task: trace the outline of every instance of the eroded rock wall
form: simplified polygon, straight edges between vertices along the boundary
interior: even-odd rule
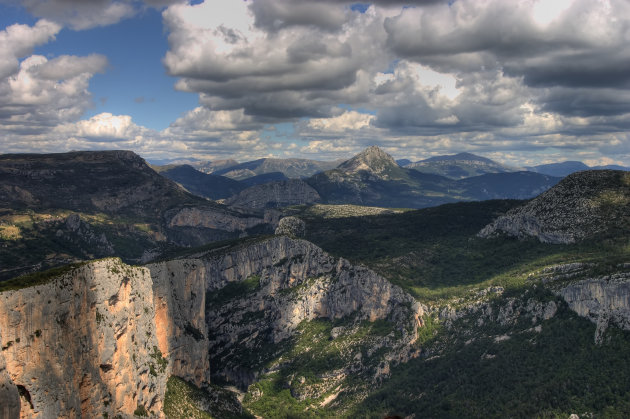
[[[398,330],[396,339],[382,338],[388,347],[387,363],[408,360],[425,308],[402,290],[370,270],[333,257],[307,241],[277,236],[232,247],[221,248],[174,260],[150,264],[144,267],[131,267],[113,258],[88,263],[44,284],[0,294],[0,405],[14,417],[17,413],[24,418],[75,417],[130,416],[140,406],[161,417],[167,378],[174,374],[202,388],[211,382],[210,370],[217,370],[227,377],[241,373],[235,365],[223,362],[219,351],[234,363],[240,359],[228,356],[236,351],[256,351],[255,343],[277,344],[292,336],[303,320],[353,318],[356,323],[386,319]],[[249,369],[241,383],[253,379]]]
[[[581,316],[589,319],[597,325],[595,336],[595,342],[601,342],[604,334],[610,323],[626,330],[630,330],[630,273],[625,272],[608,276],[577,281],[561,288],[556,291],[568,304],[571,309]]]
[[[155,319],[159,350],[169,359],[169,374],[180,377],[201,387],[210,383],[210,369],[205,308],[205,292],[208,280],[207,272],[204,265],[198,261],[185,259],[171,261],[149,265],[153,282],[153,288],[155,308]]]
[[[353,266],[347,261],[332,257],[316,246],[306,241],[280,236],[234,249],[220,249],[188,259],[185,266],[151,265],[150,270],[170,271],[162,274],[180,283],[180,279],[205,273],[208,279],[206,285],[206,316],[209,350],[216,364],[212,366],[216,374],[234,381],[243,386],[253,379],[251,370],[245,371],[236,363],[240,358],[235,353],[255,353],[263,346],[276,345],[293,335],[301,322],[318,318],[340,319],[351,315],[355,321],[373,321],[386,318],[401,328],[401,339],[395,344],[401,348],[391,348],[393,362],[405,361],[409,356],[409,344],[417,339],[417,328],[420,324],[425,308],[402,290],[367,268]]]
[[[1,374],[7,374],[11,383],[20,390],[21,418],[84,417],[102,417],[102,413],[130,415],[141,405],[149,412],[161,412],[167,376],[167,372],[160,364],[155,350],[158,346],[154,316],[152,282],[148,269],[128,267],[115,258],[84,265],[46,284],[0,294],[0,331],[2,338],[2,356],[6,365],[6,372]]]

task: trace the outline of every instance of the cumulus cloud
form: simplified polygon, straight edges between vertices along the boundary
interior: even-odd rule
[[[102,72],[108,63],[104,56],[95,54],[86,57],[62,56],[49,60],[45,56],[33,55],[23,60],[15,74],[0,80],[0,132],[5,131],[30,133],[43,132],[58,124],[78,119],[91,104],[91,96],[88,90],[89,80],[97,72]]]
[[[388,67],[388,58],[381,53],[385,34],[382,25],[382,18],[372,7],[364,14],[337,6],[327,8],[330,12],[317,24],[300,20],[302,15],[319,20],[315,13],[302,12],[300,8],[319,8],[323,5],[301,4],[289,10],[284,2],[272,2],[275,7],[283,8],[292,17],[285,20],[293,23],[279,26],[273,30],[262,24],[258,2],[236,2],[229,0],[219,0],[195,5],[178,5],[170,7],[163,15],[168,28],[170,49],[163,62],[170,74],[179,78],[177,89],[201,93],[200,102],[210,109],[244,109],[246,114],[266,118],[285,118],[305,116],[330,116],[333,108],[343,101],[352,101],[364,94],[366,75],[376,68]],[[329,29],[336,25],[339,29],[332,34]],[[323,24],[323,20],[331,21],[331,25]]]
[[[314,118],[309,120],[306,124],[308,128],[315,130],[319,130],[333,134],[337,134],[347,132],[356,132],[370,127],[371,122],[374,118],[373,115],[362,113],[355,111],[348,111],[336,117],[319,119]]]
[[[136,15],[145,5],[158,8],[164,7],[172,4],[185,2],[185,0],[146,0],[142,1],[126,0],[22,0],[21,2],[28,12],[34,16],[47,19],[69,27],[76,30],[82,30],[102,26],[112,25],[124,19]]]
[[[197,107],[183,116],[174,121],[166,131],[167,134],[186,135],[197,137],[217,137],[222,131],[251,130],[258,130],[263,128],[263,125],[256,123],[252,117],[244,114],[243,109],[231,110],[212,111],[203,107]]]
[[[21,24],[16,24],[9,26],[0,32],[0,79],[7,77],[16,72],[19,67],[19,59],[26,56],[32,52],[33,48],[39,45],[44,44],[54,38],[57,33],[61,30],[61,26],[55,23],[45,20],[39,20],[33,27]]]
[[[74,137],[79,137],[91,141],[105,141],[128,140],[134,139],[151,131],[146,128],[139,126],[132,122],[131,116],[127,115],[114,115],[110,113],[101,113],[88,119],[72,123],[68,123],[55,127],[53,133],[63,136]]]
[[[357,7],[356,2],[341,0],[207,0],[198,4],[174,0],[26,0],[22,3],[36,16],[47,18],[33,26],[15,25],[0,32],[0,131],[7,136],[28,133],[35,138],[49,129],[72,138],[73,145],[132,145],[148,154],[168,149],[169,142],[177,153],[246,158],[294,150],[315,157],[341,158],[377,142],[398,157],[419,158],[459,151],[473,151],[520,164],[531,163],[531,155],[561,156],[603,161],[605,154],[630,160],[630,86],[630,23],[630,4],[625,0],[459,0],[373,1]],[[168,7],[162,14],[170,46],[162,61],[177,89],[199,94],[199,105],[159,133],[139,126],[123,116],[104,114],[77,122],[91,102],[87,84],[92,76],[107,67],[105,57],[28,57],[34,47],[53,39],[63,25],[80,29],[111,24],[139,12],[143,7]],[[270,134],[274,125],[293,122],[293,132]]]

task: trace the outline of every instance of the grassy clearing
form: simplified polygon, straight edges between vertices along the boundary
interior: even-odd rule
[[[9,241],[13,241],[17,240],[22,239],[21,230],[18,226],[14,225],[0,225],[0,239]]]

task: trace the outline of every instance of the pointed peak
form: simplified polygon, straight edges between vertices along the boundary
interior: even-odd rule
[[[366,149],[349,160],[343,163],[338,168],[347,172],[356,172],[362,170],[371,172],[377,174],[381,173],[386,169],[392,167],[399,167],[392,156],[385,152],[377,146],[371,146]]]

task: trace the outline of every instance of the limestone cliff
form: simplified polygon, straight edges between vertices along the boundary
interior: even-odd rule
[[[0,352],[0,417],[5,418],[16,418],[20,416],[20,399],[18,387],[12,381],[6,369],[6,361],[3,353]],[[3,341],[1,332],[0,334],[0,342]]]
[[[240,354],[256,351],[260,343],[274,345],[290,338],[302,320],[351,318],[357,321],[386,320],[400,332],[379,338],[376,348],[386,350],[385,362],[377,374],[387,374],[389,364],[407,360],[414,355],[411,345],[416,339],[424,307],[400,289],[366,268],[353,266],[343,259],[335,259],[307,241],[277,236],[203,252],[173,260],[133,268],[115,259],[95,261],[76,267],[44,284],[0,293],[0,404],[10,417],[19,416],[25,418],[70,417],[131,416],[138,408],[156,416],[162,416],[167,377],[174,375],[203,388],[210,384],[212,373],[246,386],[256,376],[257,369],[237,365]]]
[[[261,346],[280,343],[291,336],[302,321],[318,318],[338,319],[351,315],[358,321],[373,321],[386,318],[403,329],[402,336],[390,349],[392,363],[409,358],[407,345],[415,340],[420,317],[424,312],[424,307],[403,291],[367,268],[353,266],[343,259],[335,259],[307,241],[280,236],[239,248],[216,250],[187,259],[185,265],[148,265],[149,269],[179,282],[183,278],[206,276],[206,318],[210,351],[215,362],[213,374],[246,386],[254,377],[255,369],[243,368],[242,355],[250,351],[253,357]],[[199,342],[207,339],[201,330],[197,329]]]
[[[169,360],[169,370],[170,374],[180,377],[200,387],[210,383],[210,370],[206,319],[205,315],[205,292],[209,278],[204,266],[193,260],[184,259],[148,265],[153,279],[153,288],[158,346],[160,350]]]
[[[21,405],[20,417],[41,418],[64,417],[100,417],[104,413],[130,415],[141,405],[148,411],[160,412],[167,378],[166,361],[159,352],[153,305],[152,281],[148,269],[125,266],[116,259],[107,259],[79,267],[45,284],[0,294],[0,332],[2,336],[2,354],[10,380],[19,390]]]
[[[630,271],[607,276],[587,279],[575,282],[556,290],[557,295],[561,296],[568,304],[571,309],[581,316],[589,319],[597,325],[594,339],[598,343],[602,341],[604,333],[610,324],[630,331]]]

